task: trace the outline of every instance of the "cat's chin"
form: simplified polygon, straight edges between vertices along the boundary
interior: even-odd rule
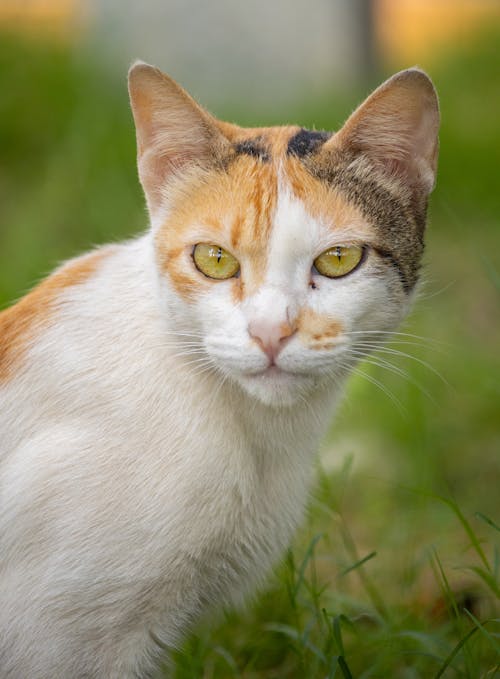
[[[266,405],[278,407],[287,407],[292,406],[302,399],[304,395],[315,387],[317,379],[310,375],[300,375],[282,370],[274,365],[264,371],[254,374],[239,375],[237,381],[246,393]]]

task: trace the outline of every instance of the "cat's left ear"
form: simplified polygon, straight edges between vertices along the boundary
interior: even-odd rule
[[[438,146],[439,112],[437,95],[431,79],[417,67],[400,72],[389,79],[373,92],[352,114],[339,132],[333,136],[329,145],[346,149],[357,154],[365,154],[390,176],[400,178],[418,191],[427,194],[434,188],[437,165]]]
[[[154,67],[142,62],[137,62],[131,67],[128,78],[130,99],[136,128],[139,176],[145,193],[150,213],[153,214],[163,203],[169,180],[184,173],[190,168],[197,166],[205,166],[223,156],[226,147],[228,143],[217,127],[214,118],[194,101],[175,81]]]

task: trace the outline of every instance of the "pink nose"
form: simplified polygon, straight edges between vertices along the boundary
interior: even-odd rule
[[[249,323],[248,330],[250,336],[259,344],[261,348],[268,356],[272,363],[283,348],[290,337],[295,333],[295,329],[287,322],[277,324],[267,320],[256,320]]]

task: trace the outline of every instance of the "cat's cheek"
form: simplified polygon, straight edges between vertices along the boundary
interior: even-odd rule
[[[386,271],[384,275],[376,275],[369,268],[338,280],[328,280],[324,282],[316,297],[314,308],[317,314],[336,320],[342,330],[339,334],[339,339],[344,334],[347,339],[350,333],[368,329],[390,330],[398,324],[407,311],[407,296],[402,290],[400,283],[396,276],[391,272]]]
[[[232,297],[232,281],[224,281],[210,286],[211,289],[198,296],[195,307],[190,311],[194,314],[193,323],[202,328],[203,346],[212,363],[226,375],[231,375],[236,378],[241,375],[258,373],[266,369],[268,361],[265,355],[250,337],[248,333],[248,322],[239,305],[234,303]]]
[[[234,332],[242,323],[239,317],[238,308],[232,299],[232,281],[219,281],[211,283],[198,294],[196,301],[196,306],[195,310],[207,335],[213,332],[217,332],[225,328],[230,329]]]
[[[400,282],[396,274],[387,274],[382,277],[371,276],[368,280],[356,314],[352,322],[352,331],[375,330],[388,331],[395,330],[406,315],[411,305],[411,299],[402,289]]]

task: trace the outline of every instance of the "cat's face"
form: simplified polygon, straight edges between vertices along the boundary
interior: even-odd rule
[[[174,316],[178,342],[201,368],[207,365],[240,384],[245,391],[267,404],[286,405],[303,398],[323,380],[340,380],[368,346],[384,338],[386,332],[394,329],[407,311],[422,254],[426,199],[434,181],[438,117],[436,99],[430,80],[419,71],[406,72],[390,80],[354,113],[339,133],[332,135],[289,127],[248,130],[217,121],[197,106],[174,82],[142,63],[131,72],[131,95],[138,135],[140,173],[152,217],[157,261],[169,312]]]

